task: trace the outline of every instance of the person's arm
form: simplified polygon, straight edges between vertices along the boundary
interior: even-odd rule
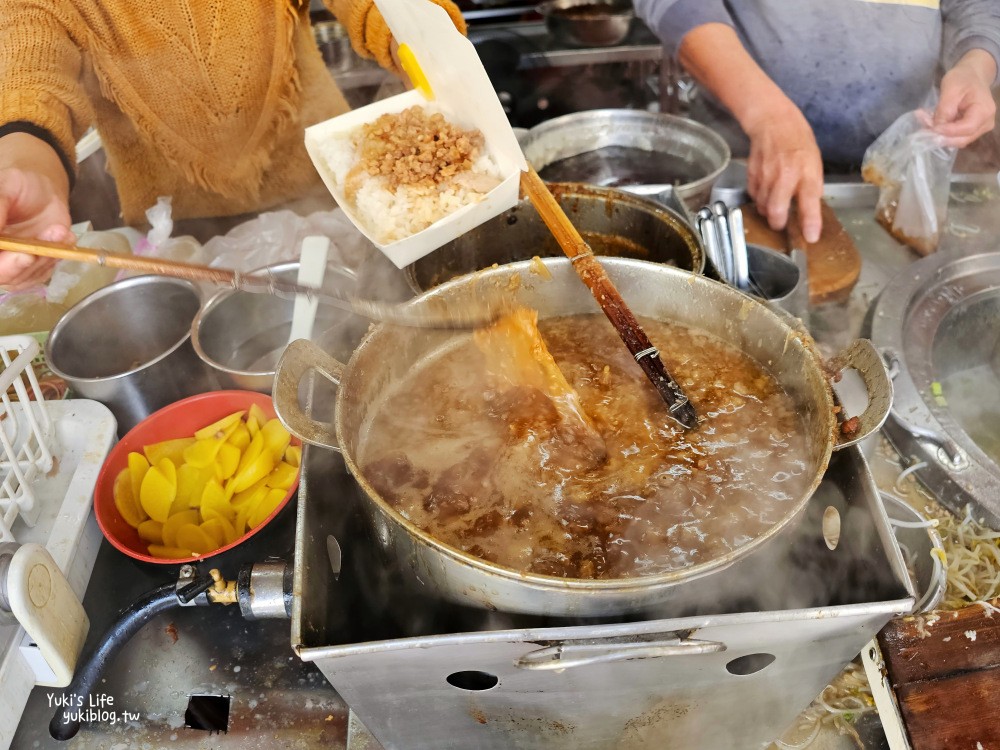
[[[40,0],[32,3],[0,2],[0,233],[58,241],[71,239],[68,197],[75,164],[75,143],[89,122],[90,108],[80,83],[81,53],[67,34],[65,20],[59,17],[60,5],[57,1]],[[51,272],[52,262],[14,253],[0,253],[0,287],[19,288],[43,281]]]
[[[745,49],[732,26],[720,23],[710,23],[695,28],[684,35],[679,47],[679,60],[688,72],[719,99],[730,111],[750,138],[751,147],[748,165],[748,189],[758,209],[774,230],[786,227],[792,198],[797,201],[803,235],[808,242],[818,241],[822,229],[821,202],[823,186],[822,158],[810,125],[798,108],[764,72]]]
[[[396,72],[400,72],[394,56],[395,44],[390,31],[380,12],[372,0],[324,0],[327,6],[337,19],[347,30],[354,50],[360,57],[376,60],[381,67]],[[460,32],[466,35],[467,26],[459,8],[450,0],[431,0],[436,4],[445,9]]]

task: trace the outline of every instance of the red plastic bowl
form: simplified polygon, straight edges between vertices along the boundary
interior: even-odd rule
[[[113,494],[114,482],[120,471],[128,466],[128,453],[141,452],[144,446],[166,440],[193,436],[194,432],[234,412],[249,409],[252,404],[257,404],[269,418],[276,416],[271,398],[263,394],[247,391],[215,391],[194,396],[174,403],[152,414],[129,431],[111,450],[97,478],[94,497],[95,518],[106,539],[118,550],[139,561],[159,565],[176,565],[208,559],[234,548],[266,527],[285,507],[298,487],[298,476],[277,508],[267,519],[235,541],[208,554],[197,557],[173,559],[157,558],[148,554],[148,543],[140,538],[137,531],[125,521],[115,506]],[[301,445],[301,441],[292,436],[292,445]]]

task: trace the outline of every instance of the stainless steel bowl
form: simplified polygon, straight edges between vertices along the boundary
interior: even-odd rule
[[[213,375],[195,354],[190,341],[190,326],[201,304],[197,287],[185,280],[156,276],[139,276],[116,282],[87,296],[65,314],[54,327],[46,343],[46,359],[53,372],[63,378],[78,395],[104,403],[116,417],[120,436],[159,408],[183,398],[215,389],[217,385]]]
[[[599,0],[549,0],[538,6],[538,12],[544,17],[547,29],[553,37],[564,44],[588,46],[612,46],[622,42],[629,33],[634,16],[634,11],[630,2]]]
[[[289,340],[295,299],[280,296],[227,290],[216,293],[195,316],[191,325],[192,343],[197,356],[216,373],[223,387],[271,393],[277,361]],[[354,345],[362,336],[367,325],[349,313],[327,305],[318,305],[311,338],[328,351],[337,351],[348,356]],[[324,278],[323,291],[346,296],[352,295],[356,285],[356,276],[351,270],[329,265]],[[297,261],[274,265],[254,273],[268,272],[281,281],[296,282],[300,265]]]
[[[730,162],[731,152],[724,139],[709,128],[686,118],[637,110],[606,109],[579,112],[548,120],[533,128],[520,141],[525,157],[544,177],[555,181],[582,182],[605,187],[622,187],[645,184],[672,185],[679,198],[694,212],[709,202],[713,185]],[[589,164],[580,166],[580,172],[548,177],[545,173],[546,166],[585,154],[593,156]]]
[[[944,555],[943,540],[933,526],[921,526],[929,520],[901,499],[882,491],[880,497],[898,542],[907,558],[907,566],[915,591],[914,614],[933,610],[940,604],[945,595],[947,581],[946,574],[935,561],[933,550],[940,550],[937,554]]]

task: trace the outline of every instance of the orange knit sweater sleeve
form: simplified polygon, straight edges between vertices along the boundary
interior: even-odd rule
[[[59,0],[4,0],[0,5],[0,125],[16,122],[29,122],[50,132],[71,164],[75,164],[75,144],[91,123],[93,114],[81,81],[82,56],[77,45],[70,36],[61,14]]]
[[[391,54],[391,34],[380,12],[372,0],[325,0],[326,4],[349,33],[353,48],[362,57],[375,60],[384,68],[391,70],[396,69]],[[458,7],[450,0],[430,0],[446,10],[460,32],[464,34],[468,31],[466,23]]]

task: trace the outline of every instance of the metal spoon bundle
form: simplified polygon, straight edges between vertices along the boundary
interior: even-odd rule
[[[742,291],[750,290],[749,266],[741,208],[730,210],[724,202],[717,201],[710,206],[706,206],[699,211],[697,217],[698,230],[702,237],[708,256],[722,280]]]

